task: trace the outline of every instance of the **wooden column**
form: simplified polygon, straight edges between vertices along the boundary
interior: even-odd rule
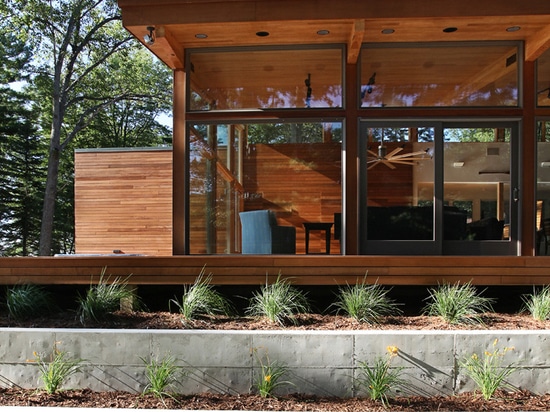
[[[173,208],[172,212],[173,218],[172,236],[173,240],[173,255],[180,255],[187,254],[189,249],[188,240],[188,236],[186,236],[186,191],[187,189],[186,184],[187,146],[185,118],[186,84],[186,73],[180,69],[174,70],[173,91],[173,174],[172,178],[173,184]]]
[[[535,211],[536,207],[535,203],[536,181],[536,150],[537,146],[536,137],[536,130],[535,107],[536,102],[535,87],[535,68],[536,66],[534,61],[525,61],[524,68],[523,88],[524,92],[523,103],[524,109],[521,140],[522,150],[520,181],[521,188],[520,195],[522,203],[520,212],[521,226],[520,241],[521,239],[521,256],[533,256],[535,253]]]
[[[342,216],[342,222],[345,236],[344,248],[341,253],[348,255],[355,255],[359,254],[359,232],[358,228],[359,224],[358,217],[359,213],[358,194],[358,177],[359,167],[358,144],[358,87],[357,83],[358,73],[357,74],[358,67],[356,63],[347,63],[346,68],[346,120],[345,129],[346,131],[344,144],[345,152],[345,169],[343,169],[344,177],[344,208]]]

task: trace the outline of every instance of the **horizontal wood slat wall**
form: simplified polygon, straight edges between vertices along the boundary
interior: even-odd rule
[[[476,285],[550,285],[550,257],[538,256],[534,257],[500,256],[489,257],[457,256],[346,256],[265,255],[231,256],[172,256],[168,257],[130,256],[119,255],[86,257],[77,256],[57,257],[0,257],[0,284],[34,283],[41,284],[89,284],[97,281],[103,269],[111,276],[129,277],[129,283],[139,285],[177,285],[193,283],[203,267],[213,275],[212,280],[215,285],[260,285],[275,280],[279,272],[284,277],[289,277],[295,285],[338,285],[353,284],[368,274],[368,282],[390,285],[436,285],[445,282],[471,282]]]
[[[115,250],[121,250],[126,253],[166,256],[172,255],[172,151],[155,149],[147,150],[134,150],[76,151],[75,157],[75,253],[111,253]]]

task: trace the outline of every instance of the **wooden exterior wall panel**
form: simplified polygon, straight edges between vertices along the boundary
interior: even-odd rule
[[[110,253],[114,250],[121,250],[127,253],[167,256],[172,255],[172,152],[168,150],[154,150],[96,151],[75,152],[75,251],[80,254],[99,253]]]

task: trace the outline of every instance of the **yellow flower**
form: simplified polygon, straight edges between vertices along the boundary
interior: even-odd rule
[[[487,351],[484,352],[486,356],[492,356],[492,353]]]
[[[477,360],[478,358],[477,354],[473,354],[472,357],[473,360]]]
[[[269,383],[271,380],[271,375],[267,375],[264,377],[264,381]]]
[[[387,350],[390,354],[393,358],[393,356],[397,356],[399,350],[397,346],[389,346],[388,345]]]
[[[498,342],[498,338],[496,338],[493,343],[493,347],[494,345],[495,347]]]

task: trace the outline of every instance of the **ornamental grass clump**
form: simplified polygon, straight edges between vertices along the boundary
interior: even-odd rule
[[[288,279],[282,279],[280,273],[275,283],[263,285],[259,292],[255,292],[250,300],[249,305],[246,311],[248,315],[268,318],[270,322],[283,326],[289,321],[294,324],[298,323],[296,315],[309,312],[310,308],[306,294],[293,286]]]
[[[47,393],[50,394],[56,393],[70,376],[82,370],[83,359],[70,358],[67,352],[59,350],[55,344],[54,346],[53,352],[48,359],[34,351],[34,359],[29,362],[36,362],[40,372],[40,377],[44,384],[44,388]]]
[[[137,298],[131,288],[128,287],[128,278],[122,280],[118,277],[110,281],[110,277],[105,277],[105,269],[103,269],[97,285],[91,285],[87,291],[85,297],[78,297],[78,307],[77,311],[82,324],[91,321],[98,322],[104,320],[108,315],[120,309],[121,301],[133,301]]]
[[[195,320],[198,315],[223,315],[230,316],[234,314],[235,310],[229,301],[217,291],[216,291],[211,283],[212,275],[204,276],[204,267],[193,284],[185,287],[181,300],[175,299],[169,301],[175,305],[185,321]]]
[[[522,298],[524,304],[524,308],[535,320],[544,321],[550,319],[550,286],[546,286],[541,289],[533,291],[533,294],[527,295],[523,295]]]
[[[515,349],[512,347],[505,347],[502,349],[497,348],[498,338],[493,341],[493,351],[485,351],[483,355],[479,357],[476,353],[462,361],[461,365],[464,369],[466,374],[473,380],[481,391],[482,395],[485,400],[489,400],[499,388],[506,386],[510,387],[504,380],[516,370],[512,364],[505,366],[502,365],[505,354]]]
[[[461,285],[459,281],[455,285],[448,284],[444,284],[429,290],[428,302],[425,307],[423,313],[432,316],[438,316],[450,324],[454,324],[467,323],[471,324],[478,323],[483,323],[480,314],[493,311],[492,307],[493,299],[484,297],[480,295],[475,287],[470,284],[470,282]]]
[[[258,351],[255,347],[254,352],[260,366],[260,372],[256,380],[256,388],[260,396],[265,398],[268,397],[273,397],[276,389],[284,385],[291,384],[291,382],[282,380],[283,376],[288,373],[288,367],[285,365],[277,361],[271,361],[267,353],[262,357],[258,355]]]
[[[176,365],[176,360],[170,356],[165,356],[161,359],[152,358],[148,360],[141,358],[145,365],[146,371],[146,377],[148,382],[142,394],[151,394],[157,398],[162,399],[167,396],[173,398],[172,391],[174,385],[187,375],[185,371],[181,366]]]
[[[401,377],[403,367],[393,367],[391,364],[393,359],[398,356],[399,350],[397,346],[388,346],[386,355],[377,357],[372,365],[365,362],[359,362],[359,377],[356,379],[358,386],[366,391],[371,399],[375,401],[381,401],[386,407],[389,403],[391,392],[395,390],[405,382]]]
[[[10,318],[17,320],[23,320],[44,315],[54,307],[52,298],[49,292],[40,286],[32,284],[24,284],[20,285],[16,285],[7,289],[6,294],[6,305]]]
[[[395,302],[388,297],[389,289],[384,288],[378,284],[366,284],[366,276],[362,282],[354,285],[339,288],[337,300],[333,305],[337,307],[337,313],[343,312],[359,322],[371,324],[375,324],[379,323],[381,317],[388,315],[398,315],[402,313]]]

